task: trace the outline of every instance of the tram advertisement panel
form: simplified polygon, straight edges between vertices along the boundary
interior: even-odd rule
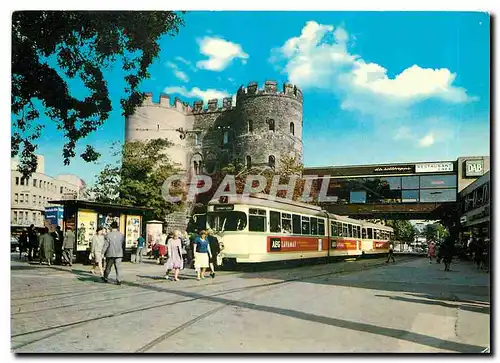
[[[323,238],[305,237],[267,237],[267,252],[290,252],[313,251],[321,251],[327,247],[322,245],[327,242]]]
[[[84,251],[89,247],[96,230],[97,220],[97,213],[89,211],[78,211],[77,224],[77,251]]]
[[[382,241],[374,241],[373,244],[373,248],[376,249],[388,249],[388,242]]]
[[[140,235],[141,227],[141,217],[139,216],[134,216],[129,215],[127,216],[126,231],[126,248],[129,248],[133,247]]]
[[[356,250],[357,248],[357,241],[355,240],[340,240],[332,239],[331,242],[331,247],[332,249],[349,250]]]

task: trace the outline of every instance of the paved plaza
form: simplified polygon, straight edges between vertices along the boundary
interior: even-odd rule
[[[412,352],[450,352],[479,353],[490,346],[490,275],[476,269],[472,263],[463,261],[452,264],[452,272],[443,272],[443,264],[430,263],[423,257],[397,256],[396,262],[386,265],[381,258],[254,272],[219,272],[215,279],[196,281],[194,270],[183,270],[180,282],[165,281],[163,267],[148,261],[140,265],[123,262],[123,282],[121,286],[101,283],[101,279],[89,273],[90,267],[76,264],[72,268],[56,266],[42,266],[19,262],[12,254],[11,273],[11,348],[18,353],[59,352],[149,352],[153,353],[230,352],[356,352]],[[113,271],[109,282],[114,282]]]

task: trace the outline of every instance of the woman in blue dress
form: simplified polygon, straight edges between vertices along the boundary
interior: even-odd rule
[[[207,232],[204,230],[202,230],[199,237],[196,238],[194,242],[195,260],[195,268],[197,275],[197,280],[204,279],[205,277],[204,275],[206,270],[209,266],[209,262],[208,253],[210,248],[209,243],[207,237]]]

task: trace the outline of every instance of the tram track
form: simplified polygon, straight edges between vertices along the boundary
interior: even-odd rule
[[[260,288],[264,288],[262,293],[278,287],[294,282],[307,280],[326,276],[339,275],[358,272],[363,270],[384,267],[386,263],[379,263],[362,267],[362,269],[332,271],[287,279],[268,283],[254,285],[218,292],[214,294],[186,298],[179,301],[170,302],[153,306],[149,304],[140,308],[128,309],[92,318],[79,320],[75,322],[49,327],[11,335],[11,339],[46,332],[52,332],[44,336],[16,345],[11,348],[15,350],[46,339],[86,324],[98,321],[155,309],[187,303],[199,300],[204,300],[233,293]],[[228,306],[238,303],[237,301],[225,303],[180,325],[166,333],[156,338],[139,348],[136,352],[144,352],[150,349],[169,337],[174,335],[188,327]],[[183,291],[166,289],[166,293],[180,294],[184,293]],[[242,297],[238,301],[261,293],[259,292]],[[403,262],[409,259],[400,259],[397,263]],[[194,287],[200,287],[208,285],[194,285]],[[138,287],[148,288],[146,286],[139,286]]]

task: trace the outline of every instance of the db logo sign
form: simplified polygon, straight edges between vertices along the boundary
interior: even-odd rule
[[[467,160],[465,166],[466,176],[479,176],[483,175],[484,171],[483,164],[483,160]]]

